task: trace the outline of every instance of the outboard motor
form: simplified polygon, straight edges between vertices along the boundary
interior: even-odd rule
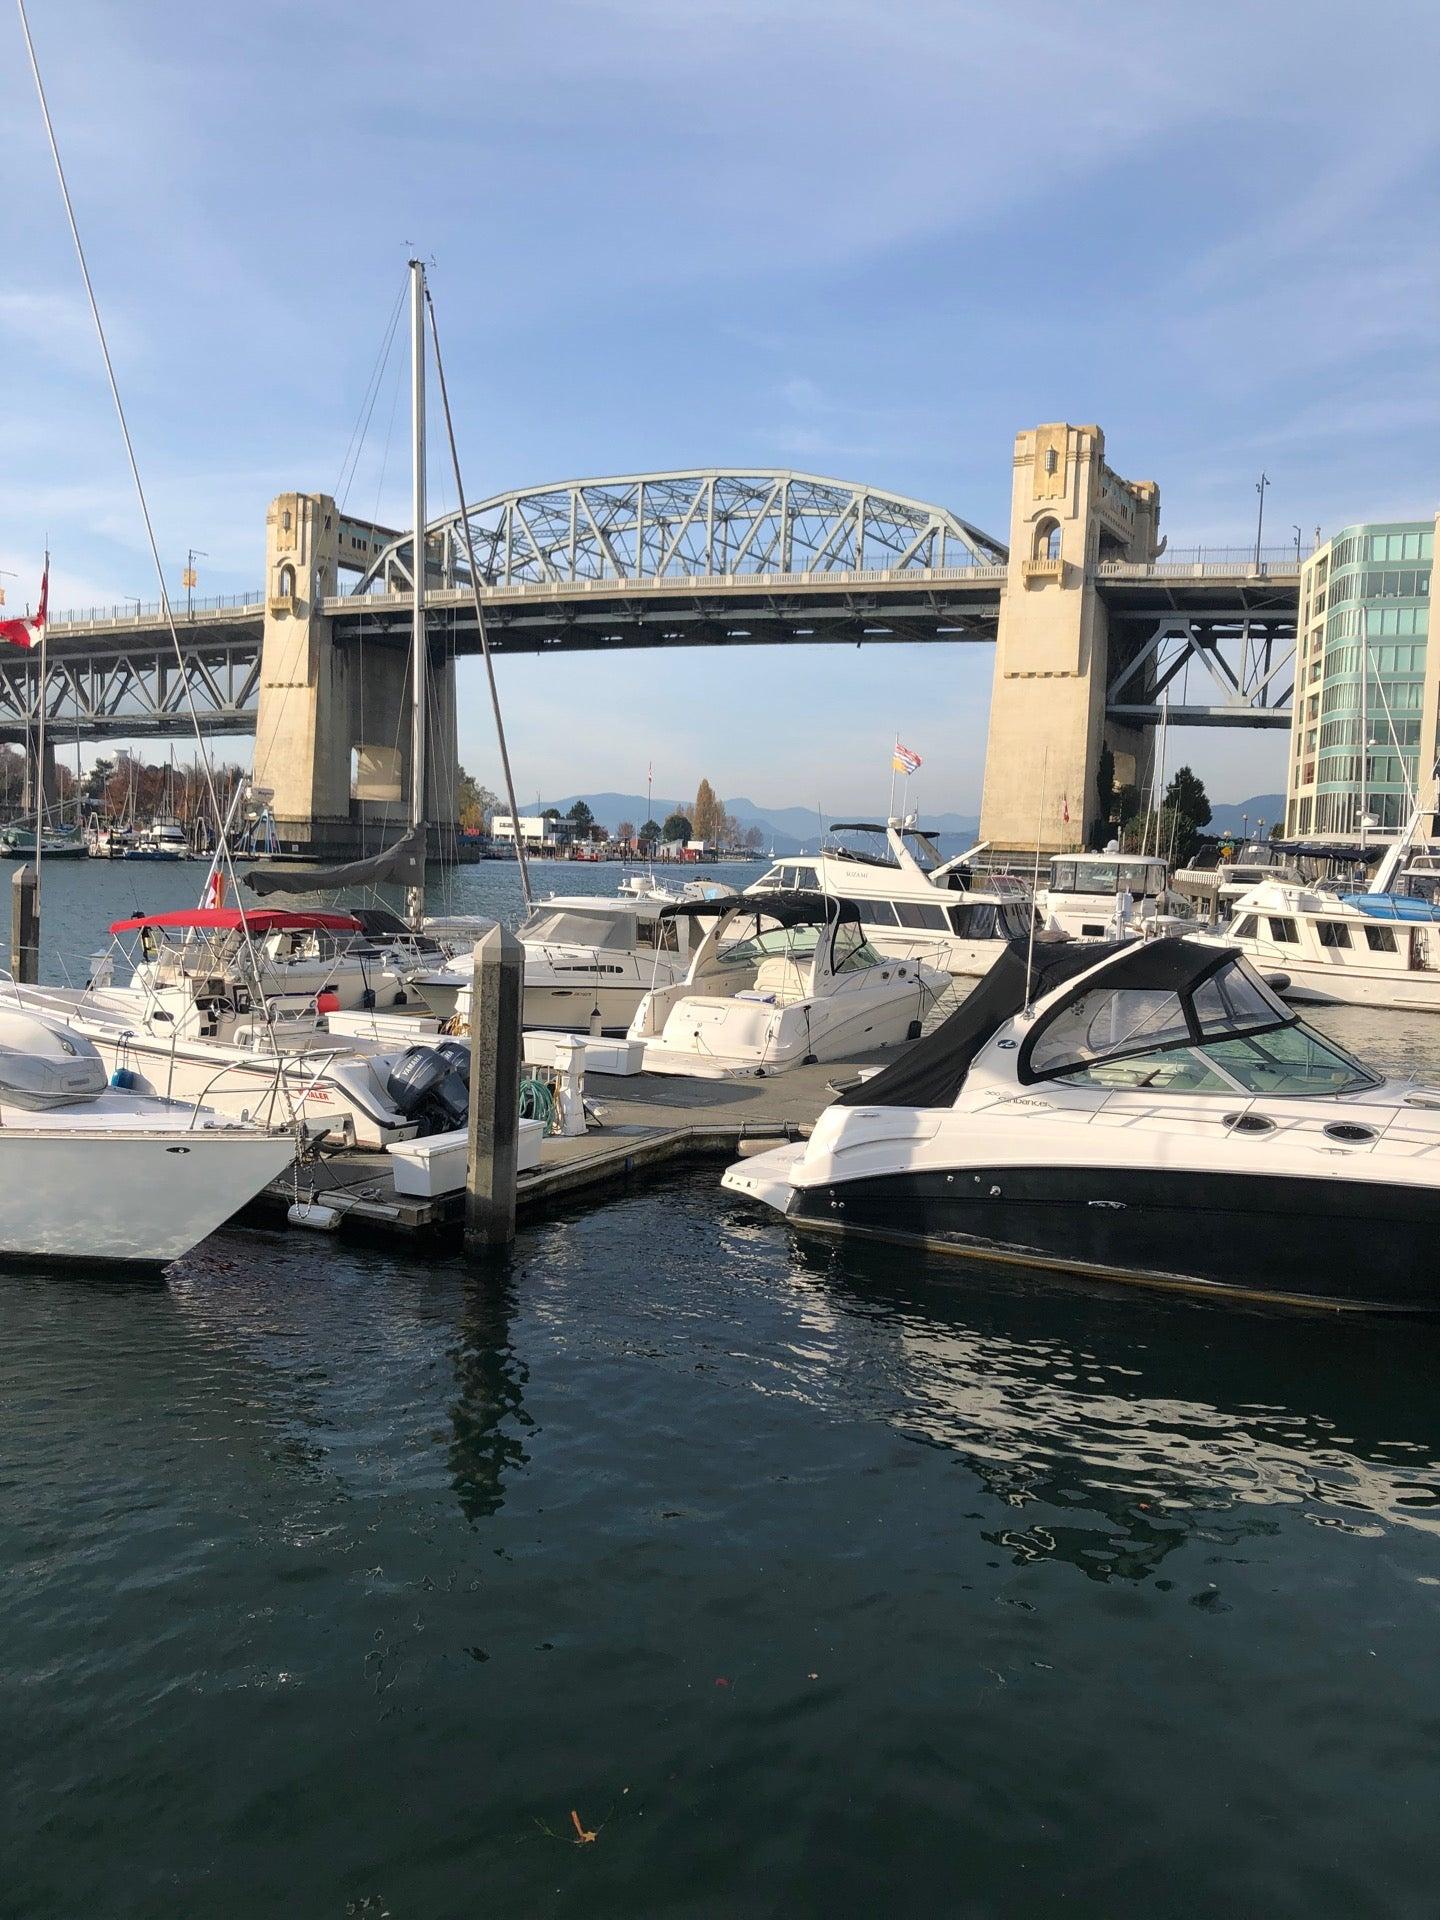
[[[387,1077],[387,1093],[393,1105],[425,1135],[455,1130],[468,1124],[468,1095],[469,1050],[452,1041],[436,1046],[413,1046],[397,1061]]]

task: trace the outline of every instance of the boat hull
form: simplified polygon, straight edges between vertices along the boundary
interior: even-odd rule
[[[1230,1172],[1177,1174],[1164,1168],[971,1164],[950,1172],[931,1170],[864,1177],[816,1187],[787,1187],[782,1204],[788,1218],[801,1226],[905,1242],[948,1253],[1014,1261],[1064,1272],[1315,1309],[1440,1313],[1440,1188],[1360,1181],[1328,1181]],[[739,1192],[759,1162],[737,1166],[726,1185]],[[754,1197],[781,1203],[775,1187]]]
[[[62,1261],[121,1267],[158,1267],[178,1258],[249,1203],[290,1164],[295,1144],[290,1136],[199,1130],[150,1134],[58,1131],[28,1133],[11,1125],[0,1136],[0,1156],[7,1196],[0,1227],[0,1259]],[[77,1147],[83,1142],[83,1180],[77,1179]]]

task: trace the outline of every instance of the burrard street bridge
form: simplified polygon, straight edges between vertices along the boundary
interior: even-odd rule
[[[1300,566],[1295,552],[1171,552],[1159,538],[1159,488],[1123,480],[1107,466],[1099,428],[1054,424],[1021,432],[1014,444],[1011,525],[1003,542],[946,509],[879,489],[791,471],[702,470],[565,482],[498,495],[429,524],[423,545],[430,670],[429,818],[452,818],[456,760],[455,660],[480,651],[476,599],[495,656],[713,647],[987,643],[996,647],[982,831],[1000,847],[1065,846],[1079,841],[1095,811],[1100,752],[1110,746],[1118,782],[1145,777],[1152,733],[1163,711],[1172,725],[1289,726]],[[51,741],[255,733],[255,780],[269,791],[284,847],[341,856],[370,845],[407,787],[408,664],[415,557],[413,536],[349,517],[325,494],[281,493],[267,512],[264,590],[176,608],[179,660],[158,606],[133,604],[52,614],[44,698]],[[42,697],[34,654],[0,660],[0,738],[32,736]],[[557,714],[565,713],[563,674],[556,679]]]

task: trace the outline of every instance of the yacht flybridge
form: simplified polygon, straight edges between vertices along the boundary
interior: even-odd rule
[[[1105,852],[1077,852],[1051,857],[1046,885],[1035,902],[1049,932],[1087,941],[1132,937],[1159,930],[1182,931],[1177,922],[1187,917],[1186,902],[1169,890],[1167,861],[1158,856],[1120,854],[1113,843]]]
[[[724,1186],[783,1213],[798,1226],[893,1240],[1020,1265],[1295,1305],[1430,1312],[1440,1308],[1440,1090],[1382,1078],[1303,1025],[1238,955],[1191,937],[1086,945],[1071,943],[1014,946],[954,1014],[906,1055],[822,1113],[810,1139],[731,1166]]]
[[[984,975],[1009,940],[1027,933],[1031,910],[1027,893],[1015,880],[1003,876],[987,887],[974,886],[967,861],[979,848],[942,863],[935,838],[907,818],[833,825],[830,833],[883,836],[886,854],[836,846],[815,854],[781,858],[746,891],[750,895],[808,889],[854,903],[865,938],[881,955],[914,959],[961,977]]]
[[[882,955],[865,939],[857,903],[811,892],[793,891],[739,896],[721,903],[699,901],[674,903],[661,909],[661,922],[708,921],[684,979],[645,994],[630,1028],[630,1038],[645,1040],[644,1071],[701,1077],[766,1076],[803,1063],[843,1058],[918,1037],[924,1017],[949,983],[948,975],[913,960]]]
[[[6,1199],[0,1218],[0,1257],[84,1261],[111,1266],[160,1266],[180,1256],[249,1202],[285,1169],[296,1149],[293,1134],[225,1118],[204,1107],[138,1095],[108,1086],[105,1063],[91,1042],[58,1019],[29,1009],[0,1008],[0,1162],[4,1168]]]

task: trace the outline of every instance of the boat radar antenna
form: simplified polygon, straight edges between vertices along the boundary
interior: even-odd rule
[[[1048,795],[1048,745],[1043,759],[1032,887],[1030,921],[1027,948],[1024,1017],[1029,1020],[1033,1013],[1032,997],[1033,959],[1036,929],[1036,914],[1035,897],[1037,893],[1046,802]]]

